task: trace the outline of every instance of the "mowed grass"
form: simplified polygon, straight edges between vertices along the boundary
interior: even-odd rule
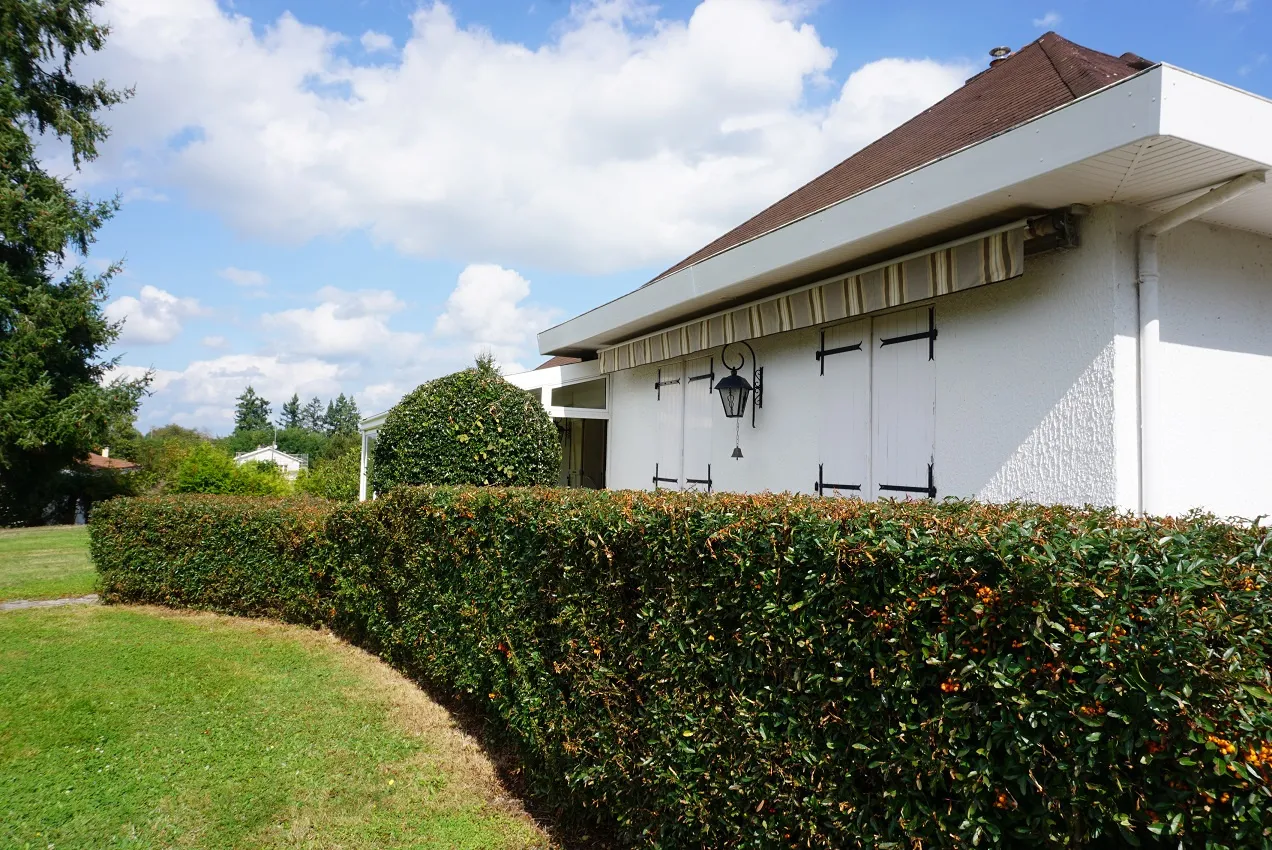
[[[96,576],[88,551],[87,526],[57,526],[23,529],[0,529],[0,601],[19,599],[33,600],[85,595],[94,592]]]
[[[149,608],[70,607],[0,613],[0,847],[113,848],[547,848],[545,835],[502,794],[492,769],[478,747],[454,728],[447,714],[407,681],[377,660],[323,633],[273,623]]]

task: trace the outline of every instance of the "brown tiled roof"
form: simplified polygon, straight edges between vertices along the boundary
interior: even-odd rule
[[[536,370],[545,369],[581,362],[581,358],[566,356],[554,356],[537,367]]]
[[[87,459],[84,463],[91,468],[96,469],[130,470],[140,468],[138,464],[132,462],[124,459],[111,457],[105,457],[99,454],[90,452]]]
[[[1050,31],[1017,52],[997,62],[938,103],[659,275],[656,280],[889,180],[918,167],[993,136],[1153,65],[1130,52],[1117,57],[1079,46]]]

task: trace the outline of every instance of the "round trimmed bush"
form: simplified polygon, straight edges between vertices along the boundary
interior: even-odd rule
[[[553,485],[558,480],[561,448],[555,425],[538,400],[502,378],[490,360],[480,358],[474,367],[420,385],[391,410],[379,432],[372,456],[372,486],[380,493],[402,484],[514,486]]]

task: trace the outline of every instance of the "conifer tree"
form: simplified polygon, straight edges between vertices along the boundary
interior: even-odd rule
[[[108,29],[93,19],[101,0],[0,0],[0,525],[39,523],[65,468],[102,445],[113,423],[131,419],[150,378],[108,380],[114,361],[102,357],[120,330],[102,314],[110,279],[120,269],[116,264],[100,275],[89,275],[81,264],[64,273],[69,252],[85,257],[98,229],[118,208],[117,200],[93,201],[71,190],[70,178],[50,173],[39,159],[36,141],[48,146],[55,139],[66,144],[75,167],[94,159],[108,132],[98,115],[130,94],[110,89],[103,81],[81,82],[71,74],[75,57],[103,48]]]

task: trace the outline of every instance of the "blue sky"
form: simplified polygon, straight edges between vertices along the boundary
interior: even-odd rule
[[[797,2],[793,0],[669,0],[656,6],[632,0],[488,0],[442,4],[402,0],[109,0],[102,14],[116,29],[106,52],[85,62],[85,71],[137,88],[136,98],[109,116],[115,135],[76,183],[90,194],[122,193],[124,208],[103,230],[88,263],[124,259],[107,311],[126,323],[117,351],[128,374],[154,368],[156,392],[142,404],[142,428],[175,421],[221,433],[229,429],[234,396],[250,381],[278,406],[294,390],[305,396],[353,392],[366,413],[389,405],[418,382],[463,366],[480,350],[492,350],[508,370],[538,364],[534,331],[618,296],[939,98],[985,65],[990,46],[1020,47],[1048,29],[1107,53],[1131,51],[1272,96],[1271,0],[1172,0],[1168,2]]]

